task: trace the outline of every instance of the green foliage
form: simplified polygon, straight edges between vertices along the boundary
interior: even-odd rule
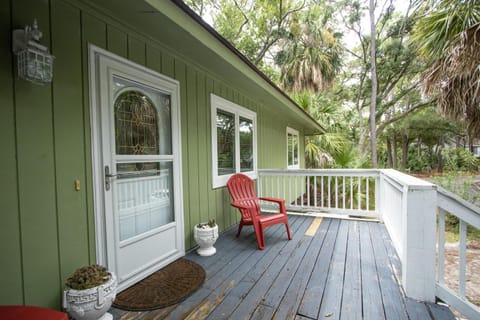
[[[409,152],[407,163],[407,167],[409,171],[410,172],[414,173],[429,172],[432,170],[432,164],[430,160],[427,156],[418,157],[415,150],[410,149]]]
[[[83,290],[92,288],[100,285],[106,283],[110,279],[111,275],[105,267],[96,264],[94,265],[84,266],[78,269],[66,280],[65,285],[70,288],[76,290]]]
[[[283,0],[279,1],[263,0],[184,0],[200,15],[212,17],[214,28],[235,46],[274,81],[288,91],[292,98],[325,128],[325,133],[317,137],[308,137],[305,142],[306,164],[310,167],[368,167],[372,165],[368,156],[370,135],[367,120],[372,91],[370,75],[370,34],[364,30],[362,22],[368,18],[368,2],[353,0],[326,1],[322,0]],[[382,162],[378,167],[387,167],[387,141],[391,151],[393,139],[397,142],[396,154],[399,159],[402,154],[402,142],[406,142],[407,166],[412,171],[428,171],[437,166],[440,153],[446,142],[455,137],[465,135],[465,124],[445,120],[433,110],[434,101],[427,101],[421,90],[421,75],[427,68],[432,56],[438,56],[456,34],[478,20],[480,3],[476,1],[448,0],[438,0],[416,1],[416,5],[405,12],[396,12],[388,0],[376,3],[376,56],[378,85],[376,119],[379,158]],[[478,165],[464,155],[457,155],[444,151],[445,168],[450,169],[472,168]],[[419,58],[417,54],[417,48],[431,53]]]
[[[447,53],[449,48],[457,41],[461,32],[480,22],[480,3],[477,1],[451,0],[428,0],[426,1],[417,1],[418,4],[417,13],[418,18],[414,27],[413,40],[421,54],[429,59],[436,59],[441,58]]]
[[[208,227],[210,228],[214,228],[217,225],[215,219],[210,219],[208,222],[204,223],[200,223],[196,225],[197,228],[204,229]]]
[[[460,196],[465,200],[473,203],[480,200],[480,195],[471,192],[471,187],[474,181],[474,176],[467,175],[463,172],[452,171],[444,174],[441,176],[432,176],[431,178],[435,184],[436,184]]]
[[[476,158],[472,153],[467,150],[463,148],[454,148],[452,149],[448,149],[444,150],[443,154],[444,158],[444,166],[445,170],[450,171],[478,171],[480,163],[479,159]]]
[[[331,87],[335,77],[340,71],[343,48],[340,43],[341,34],[335,32],[327,23],[331,14],[331,10],[323,10],[319,5],[311,4],[308,10],[294,14],[289,31],[289,37],[280,41],[280,49],[275,57],[275,62],[281,69],[280,83],[283,88],[291,92],[297,92],[308,91],[314,93]]]
[[[278,70],[271,67],[271,63],[266,58],[272,58],[270,51],[274,46],[278,44],[279,40],[287,38],[289,34],[289,26],[295,12],[306,9],[305,1],[293,0],[282,0],[278,1],[264,0],[258,0],[254,1],[244,0],[235,1],[227,0],[186,0],[185,3],[205,18],[207,14],[213,17],[213,27],[225,38],[230,42],[262,71],[275,79],[278,75]]]
[[[354,150],[353,148],[344,148],[344,149],[340,151],[336,154],[334,159],[335,161],[335,167],[338,168],[350,168],[355,167],[355,163],[357,159],[357,155]]]
[[[434,183],[458,195],[465,200],[472,203],[480,202],[480,195],[477,193],[472,191],[472,187],[475,177],[470,175],[465,175],[465,173],[452,171],[440,176],[432,176],[431,178]],[[459,225],[459,219],[455,216],[447,212],[445,218],[446,230],[450,235],[450,241],[454,242],[458,241]],[[480,230],[477,229],[470,225],[467,225],[468,240],[480,241]]]

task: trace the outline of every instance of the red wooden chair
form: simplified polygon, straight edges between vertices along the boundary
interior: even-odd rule
[[[288,238],[290,241],[292,239],[288,222],[288,218],[286,213],[285,200],[276,198],[257,197],[255,192],[253,180],[243,174],[239,173],[232,176],[227,182],[227,186],[233,201],[231,205],[239,209],[241,214],[241,222],[240,220],[237,236],[238,237],[244,225],[253,225],[256,236],[259,250],[263,250],[265,246],[264,237],[264,229],[275,224],[284,223],[286,227]],[[279,213],[269,214],[262,214],[260,208],[259,200],[273,202],[279,204]]]
[[[33,306],[16,306],[10,305],[8,306],[0,306],[0,319],[7,320],[68,320],[67,314],[59,311]]]

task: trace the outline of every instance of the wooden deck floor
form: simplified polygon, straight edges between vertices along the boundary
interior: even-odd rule
[[[251,227],[245,227],[240,238],[236,238],[234,228],[222,234],[217,242],[217,254],[211,257],[199,257],[194,251],[186,256],[204,267],[208,278],[202,288],[178,305],[150,312],[128,312],[113,310],[114,318],[123,320],[166,319],[291,319],[299,320],[330,319],[455,319],[449,309],[443,306],[418,302],[406,298],[398,282],[400,263],[383,223],[323,218],[317,229],[315,225],[318,219],[302,216],[289,216],[294,239],[288,242],[284,226],[270,227],[266,232],[266,250],[258,251]]]

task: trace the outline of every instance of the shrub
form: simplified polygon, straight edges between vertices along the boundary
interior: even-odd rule
[[[82,267],[76,270],[66,281],[65,285],[70,288],[76,290],[83,290],[92,288],[100,285],[106,283],[110,279],[111,275],[105,267],[96,264]]]

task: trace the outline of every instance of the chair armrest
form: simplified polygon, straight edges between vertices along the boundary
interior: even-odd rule
[[[235,201],[231,202],[231,206],[237,208],[241,211],[242,215],[247,214],[249,218],[256,222],[257,218],[257,206],[255,202],[256,201],[248,200],[242,200],[240,201]]]
[[[281,203],[285,203],[285,200],[284,199],[268,197],[259,197],[259,200],[274,202],[281,204]]]
[[[285,213],[286,215],[286,209],[285,200],[283,199],[278,198],[264,197],[259,197],[259,200],[272,202],[280,204],[279,205],[280,213]]]
[[[255,205],[254,204],[250,204],[246,201],[233,201],[232,203],[231,201],[231,206],[235,207],[239,209],[244,209],[246,210],[255,209]]]

